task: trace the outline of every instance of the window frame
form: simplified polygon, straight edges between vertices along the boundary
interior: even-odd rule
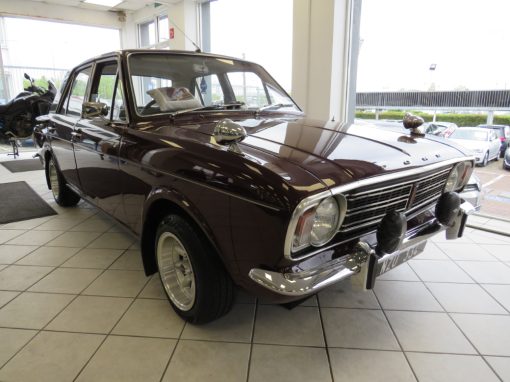
[[[114,91],[112,99],[112,106],[109,111],[109,114],[107,120],[110,122],[120,123],[124,123],[128,124],[130,119],[128,109],[129,107],[126,101],[126,88],[123,84],[122,77],[122,60],[117,56],[111,56],[103,59],[98,60],[94,62],[93,74],[92,75],[92,80],[89,85],[87,100],[90,101],[92,85],[95,81],[99,81],[101,73],[100,71],[102,67],[115,63],[117,66],[116,74],[116,78],[114,84]],[[117,88],[119,81],[123,91],[121,95],[125,110],[125,120],[113,120],[113,105],[115,101],[117,94]]]
[[[168,13],[162,12],[164,13],[157,14],[152,17],[139,22],[136,24],[137,30],[137,42],[138,48],[153,48],[157,46],[161,46],[161,44],[169,44],[170,38],[170,31],[169,33],[170,25],[170,19]],[[147,45],[142,45],[141,36],[142,38],[141,30],[141,26],[147,24],[151,24],[149,23],[154,23],[154,28],[155,32],[154,39],[155,43]],[[162,19],[165,18],[168,20],[168,32],[169,38],[164,40],[160,40],[160,19]]]
[[[93,76],[95,71],[95,62],[90,62],[81,66],[73,71],[72,76],[72,81],[68,81],[66,90],[65,95],[62,99],[59,109],[55,112],[58,114],[67,116],[76,117],[76,115],[68,113],[68,108],[69,102],[74,85],[77,78],[79,74],[85,70],[90,68],[90,73],[84,95],[84,103],[87,98],[88,100],[91,84],[90,80]],[[82,112],[80,111],[79,119],[82,118]]]

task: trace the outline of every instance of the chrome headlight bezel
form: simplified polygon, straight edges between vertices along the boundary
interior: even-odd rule
[[[446,182],[444,186],[443,193],[450,192],[454,192],[462,190],[468,182],[470,177],[473,170],[473,165],[472,161],[463,161],[456,164],[452,169],[449,174]]]
[[[291,255],[309,247],[320,247],[332,240],[338,231],[345,217],[347,202],[344,196],[340,194],[332,196],[329,192],[326,194],[321,194],[317,197],[307,201],[297,207],[288,230],[292,233],[292,239],[289,250],[289,257],[294,260],[299,258]],[[315,234],[320,230],[317,226],[321,218],[321,213],[320,208],[327,205],[334,210],[334,215],[331,216],[331,228],[324,234],[319,237],[314,237],[313,233],[315,228]]]

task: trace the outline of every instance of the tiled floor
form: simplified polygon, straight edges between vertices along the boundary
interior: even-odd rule
[[[63,209],[55,205],[45,185],[42,171],[12,174],[0,166],[0,182],[25,180],[57,210],[59,215],[0,226],[0,381],[281,381],[487,381],[510,380],[510,237],[469,229],[463,239],[451,243],[436,237],[419,257],[381,277],[373,292],[356,292],[346,283],[329,288],[293,310],[265,304],[241,292],[231,313],[212,324],[198,327],[186,324],[172,312],[156,277],[144,277],[137,243],[116,224],[83,202],[74,209]]]

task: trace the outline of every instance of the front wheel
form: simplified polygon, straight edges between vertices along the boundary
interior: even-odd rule
[[[158,225],[155,244],[156,258],[161,282],[173,309],[186,321],[197,324],[203,324],[214,320],[224,315],[230,310],[233,300],[233,283],[216,254],[207,241],[200,235],[196,231],[187,220],[178,215],[169,215]]]
[[[487,166],[488,162],[489,154],[489,152],[486,152],[486,153],[483,160],[482,164],[482,168],[483,167]]]
[[[75,193],[68,187],[62,174],[57,167],[53,156],[48,163],[48,176],[50,184],[51,189],[55,200],[60,206],[67,207],[75,206],[80,200],[80,196]]]

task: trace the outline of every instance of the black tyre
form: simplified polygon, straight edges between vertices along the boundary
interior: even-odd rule
[[[156,258],[161,282],[173,309],[186,321],[196,324],[203,324],[214,320],[226,314],[232,306],[234,291],[233,284],[223,265],[209,243],[199,234],[187,220],[178,215],[169,215],[162,220],[157,229],[155,243]]]
[[[488,162],[489,154],[489,152],[486,152],[486,153],[483,160],[482,164],[482,168],[483,167],[487,166]]]
[[[56,165],[54,158],[52,157],[49,162],[47,168],[48,174],[48,178],[50,182],[51,189],[55,200],[60,206],[67,207],[75,206],[80,200],[80,196],[78,195],[68,187],[62,174]]]

